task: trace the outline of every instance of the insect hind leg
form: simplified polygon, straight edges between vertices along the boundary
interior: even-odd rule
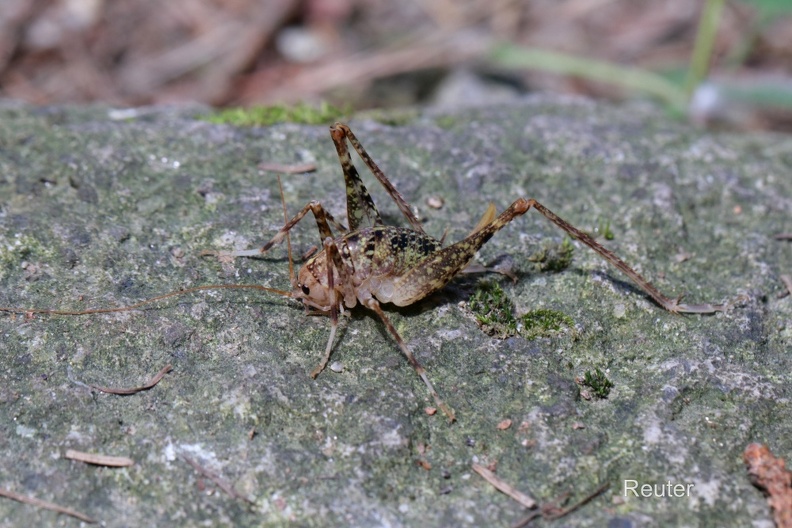
[[[335,123],[330,129],[332,138],[336,147],[339,159],[345,178],[347,190],[348,215],[351,229],[355,230],[364,227],[369,227],[383,223],[375,206],[357,171],[352,163],[346,143],[348,140],[370,171],[385,189],[415,231],[425,234],[422,224],[413,212],[410,206],[370,156],[348,126],[341,123]]]

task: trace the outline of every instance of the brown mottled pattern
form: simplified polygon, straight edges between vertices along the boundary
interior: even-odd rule
[[[358,231],[342,238],[344,245],[348,246],[356,277],[363,279],[373,276],[384,276],[397,277],[413,269],[441,248],[440,242],[428,235],[418,233],[410,229],[391,226],[379,226]],[[339,245],[343,243],[338,240]]]

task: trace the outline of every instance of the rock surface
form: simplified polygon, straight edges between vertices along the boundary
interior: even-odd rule
[[[740,455],[748,442],[766,442],[781,457],[791,454],[792,302],[778,276],[792,273],[792,242],[772,238],[792,229],[792,139],[783,136],[719,134],[691,129],[642,104],[613,107],[582,100],[540,97],[498,107],[427,113],[398,127],[352,119],[352,129],[409,202],[417,207],[429,233],[456,241],[472,229],[491,200],[502,211],[517,195],[535,198],[580,228],[592,232],[609,223],[615,239],[603,242],[671,296],[684,294],[688,302],[728,302],[728,311],[710,316],[678,316],[665,312],[602,260],[577,242],[572,266],[558,273],[538,271],[526,258],[564,234],[534,211],[499,232],[480,252],[481,263],[511,257],[520,279],[501,283],[521,314],[540,307],[564,312],[575,326],[538,339],[492,339],[481,331],[463,304],[481,277],[467,275],[416,306],[387,312],[458,418],[457,424],[425,411],[434,402],[378,319],[359,309],[343,321],[329,368],[313,381],[307,375],[319,362],[329,330],[326,317],[306,317],[295,301],[251,291],[223,291],[185,296],[132,312],[79,316],[0,316],[0,488],[69,506],[111,526],[227,524],[329,526],[507,526],[526,512],[471,471],[473,462],[495,468],[498,477],[543,503],[570,491],[574,502],[609,480],[610,490],[564,520],[568,526],[771,526],[767,502],[748,480]],[[265,242],[284,223],[275,175],[257,170],[258,162],[317,163],[316,173],[283,176],[286,201],[292,215],[310,199],[320,199],[337,218],[344,218],[344,184],[327,128],[286,124],[246,129],[198,121],[196,109],[156,110],[128,120],[113,120],[107,108],[34,108],[0,105],[0,305],[73,309],[124,305],[176,289],[204,284],[253,283],[288,289],[286,250],[278,248],[265,258],[222,263],[198,255],[202,249],[252,248]],[[0,497],[0,526],[77,525],[76,520]],[[67,449],[131,457],[136,465],[118,469],[91,466],[63,458]],[[607,399],[583,398],[576,378],[599,367],[615,385]],[[121,387],[141,386],[167,363],[175,368],[156,387],[129,397],[98,393],[84,384]],[[395,205],[361,167],[361,172],[387,222],[403,224]],[[295,253],[303,253],[319,240],[310,217],[294,234]],[[186,462],[185,456],[228,481],[245,500],[232,498]],[[624,489],[634,481],[666,496],[637,497]]]

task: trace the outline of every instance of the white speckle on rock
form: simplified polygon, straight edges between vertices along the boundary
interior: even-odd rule
[[[31,438],[36,434],[36,429],[20,424],[16,426],[16,434],[22,437],[27,438]]]
[[[336,361],[331,364],[329,368],[334,372],[339,373],[343,372],[344,370],[344,365],[340,362]]]

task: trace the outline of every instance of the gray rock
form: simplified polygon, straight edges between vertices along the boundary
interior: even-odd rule
[[[792,298],[781,298],[780,274],[790,273],[792,244],[772,237],[792,228],[792,139],[774,135],[712,134],[670,120],[648,105],[609,106],[584,100],[537,97],[504,106],[426,113],[409,125],[397,127],[352,120],[353,130],[437,236],[449,227],[448,240],[458,240],[473,227],[491,200],[502,210],[518,195],[532,197],[588,232],[608,221],[616,239],[604,242],[666,292],[693,302],[729,302],[730,310],[711,316],[678,316],[665,312],[596,255],[577,243],[572,267],[557,273],[536,271],[526,257],[565,235],[533,211],[498,233],[480,252],[484,264],[509,255],[521,277],[503,284],[520,313],[543,307],[571,316],[575,327],[543,338],[494,340],[482,332],[462,304],[479,279],[466,275],[422,304],[388,313],[458,418],[454,425],[424,410],[434,402],[380,322],[363,310],[344,319],[333,356],[345,369],[308,377],[320,359],[329,330],[326,317],[306,317],[297,303],[274,295],[230,290],[179,297],[134,312],[79,316],[0,316],[3,367],[0,371],[0,487],[78,509],[110,526],[225,524],[327,526],[415,526],[506,525],[525,515],[522,508],[471,471],[472,463],[497,464],[497,476],[543,503],[569,490],[578,501],[607,479],[610,490],[563,521],[570,526],[751,525],[771,522],[766,500],[747,480],[740,454],[749,441],[764,441],[781,457],[792,453],[790,324]],[[285,249],[226,265],[198,255],[201,249],[252,248],[265,242],[283,223],[276,178],[257,169],[258,162],[296,163],[313,154],[319,169],[313,174],[283,176],[286,201],[292,214],[311,199],[321,199],[338,219],[344,216],[344,183],[326,127],[287,125],[243,129],[197,121],[195,109],[146,111],[133,120],[112,120],[104,107],[40,109],[8,104],[0,107],[0,305],[76,309],[125,305],[180,288],[206,284],[252,283],[286,289],[289,283]],[[52,525],[57,514],[0,498],[0,526]],[[93,467],[63,458],[66,449],[132,457],[137,464],[124,470]],[[575,378],[599,367],[615,385],[606,400],[580,398]],[[118,387],[141,386],[167,363],[175,368],[153,389],[129,397],[92,392],[84,384]],[[684,497],[624,497],[626,483],[691,486]],[[230,497],[185,462],[186,456],[230,482],[254,506]],[[307,218],[293,235],[295,254],[319,242],[314,223]],[[403,221],[377,184],[363,174],[387,222]],[[427,196],[442,197],[441,209],[425,206]]]

